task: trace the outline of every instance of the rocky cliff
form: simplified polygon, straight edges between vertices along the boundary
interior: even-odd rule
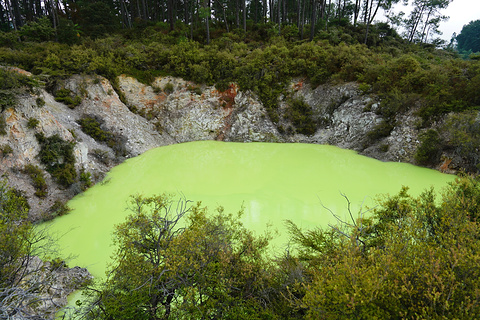
[[[0,157],[0,171],[10,184],[25,193],[29,199],[32,220],[43,219],[57,201],[66,201],[83,189],[78,181],[67,187],[60,186],[48,172],[45,163],[41,162],[38,155],[41,149],[38,139],[38,133],[47,137],[58,135],[62,140],[74,142],[75,169],[87,174],[93,183],[100,181],[109,169],[127,158],[136,156],[152,148],[170,144],[198,140],[289,142],[328,144],[350,149],[381,160],[411,162],[413,153],[416,148],[418,131],[413,127],[417,117],[410,114],[399,116],[393,129],[387,136],[373,139],[371,134],[384,120],[376,111],[379,106],[378,98],[363,93],[355,83],[328,84],[313,88],[301,79],[296,79],[287,90],[288,94],[279,98],[278,122],[273,123],[264,107],[255,94],[241,91],[234,85],[222,93],[214,87],[195,84],[178,78],[168,77],[157,78],[151,86],[145,85],[130,77],[120,76],[114,86],[106,79],[96,76],[84,76],[76,75],[62,81],[58,81],[47,90],[41,89],[34,93],[25,93],[18,96],[16,106],[3,111],[6,135],[0,135],[0,146],[10,146]],[[310,118],[315,130],[309,135],[298,133],[290,105],[293,98],[301,102],[309,109]],[[24,169],[29,163],[38,166],[43,172],[47,184],[46,195],[38,198],[32,177]],[[103,134],[107,135],[110,139],[101,139],[81,126],[82,119],[94,119]],[[67,93],[72,99],[59,99],[60,92]],[[66,103],[75,98],[75,105]]]

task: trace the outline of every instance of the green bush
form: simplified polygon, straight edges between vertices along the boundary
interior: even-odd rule
[[[387,121],[383,120],[380,123],[376,124],[372,130],[368,132],[366,136],[369,141],[372,142],[379,139],[389,136],[391,132],[394,128],[395,126],[391,123]]]
[[[57,199],[46,214],[44,214],[43,219],[46,221],[54,219],[54,218],[68,214],[72,209],[64,202],[60,200]]]
[[[124,144],[125,144],[125,139],[121,135],[117,135],[105,130],[101,129],[101,125],[100,121],[93,117],[85,117],[77,121],[80,125],[83,131],[94,139],[99,142],[105,143],[106,145],[114,150],[117,156],[125,156],[126,152]]]
[[[14,108],[16,105],[16,100],[14,92],[10,90],[0,90],[0,112],[12,107]]]
[[[7,144],[3,145],[0,145],[0,152],[1,152],[3,157],[7,156],[8,155],[13,153],[13,150],[11,146]]]
[[[77,121],[83,131],[97,141],[102,142],[107,142],[107,143],[113,139],[113,134],[107,131],[101,129],[101,123],[96,118],[90,117],[85,117]]]
[[[45,16],[39,18],[35,21],[28,22],[20,28],[20,34],[25,40],[35,42],[39,42],[50,41],[55,38],[55,30],[52,26],[50,19]]]
[[[0,113],[0,135],[5,135],[7,134],[7,130],[6,132],[7,126],[6,121],[3,113]]]
[[[47,138],[41,133],[37,133],[36,136],[41,148],[38,156],[41,162],[46,166],[46,170],[53,176],[57,183],[64,187],[68,187],[76,181],[77,175],[74,165],[75,164],[74,147],[75,143],[66,141],[61,138],[57,134]]]
[[[77,173],[73,163],[67,163],[63,165],[58,167],[57,169],[52,172],[52,175],[55,179],[61,186],[68,187],[72,185],[77,179]]]
[[[72,91],[68,89],[64,88],[60,88],[62,89],[57,90],[55,98],[56,101],[65,103],[68,107],[72,109],[79,105],[80,104],[82,100],[80,96],[76,95],[74,95]]]
[[[21,88],[32,89],[39,86],[38,81],[33,77],[28,76],[21,73],[15,70],[1,67],[0,70],[0,90],[8,90],[17,89]]]
[[[449,148],[453,150],[455,154],[463,158],[466,164],[466,170],[473,172],[480,171],[480,156],[479,152],[480,148],[480,123],[477,119],[478,115],[478,111],[468,111],[463,113],[451,114],[446,118],[445,124],[442,129],[442,131],[446,136],[446,143]]]
[[[24,173],[28,174],[32,181],[34,187],[36,191],[35,190],[35,195],[40,198],[45,198],[47,195],[47,191],[48,187],[42,170],[37,166],[30,164],[29,164],[24,167]]]
[[[37,97],[36,100],[36,106],[40,108],[44,106],[45,106],[45,100],[43,98],[39,97]]]
[[[319,228],[303,231],[291,222],[289,226],[292,242],[297,249],[296,254],[289,251],[284,260],[286,279],[294,279],[288,290],[290,301],[300,308],[305,319],[475,319],[480,317],[480,305],[476,302],[479,297],[480,271],[478,267],[480,236],[478,220],[480,211],[480,188],[478,179],[463,177],[458,179],[443,190],[441,199],[436,199],[436,192],[429,189],[417,197],[410,196],[405,186],[397,195],[381,197],[366,219],[361,213],[357,219],[340,220],[336,227],[323,229]]]
[[[316,124],[313,118],[313,112],[310,106],[302,99],[296,99],[292,98],[287,101],[289,106],[285,114],[286,119],[292,122],[295,128],[296,132],[307,135],[313,135],[316,130]]]
[[[424,165],[431,164],[435,164],[439,159],[441,148],[441,140],[439,135],[437,131],[433,129],[430,129],[420,135],[419,134],[419,139],[420,143],[414,156],[415,160],[420,164]]]
[[[35,129],[38,125],[39,124],[39,120],[35,118],[31,118],[33,117],[29,118],[27,123],[27,127],[31,129]]]
[[[93,184],[91,180],[91,173],[82,168],[80,171],[79,180],[80,181],[82,190],[84,191],[91,187]]]
[[[170,82],[166,83],[163,89],[165,93],[169,94],[173,92],[174,90],[174,85]]]

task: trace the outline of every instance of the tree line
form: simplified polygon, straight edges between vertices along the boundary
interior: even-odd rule
[[[6,31],[19,29],[26,24],[36,21],[43,17],[47,17],[53,25],[55,30],[59,28],[77,28],[89,35],[95,37],[107,32],[112,32],[120,28],[130,28],[147,23],[165,23],[170,30],[184,29],[184,34],[193,38],[194,33],[200,30],[206,34],[206,43],[209,43],[212,29],[227,32],[235,29],[246,30],[259,24],[272,23],[277,25],[278,32],[281,33],[284,27],[291,28],[303,38],[308,36],[311,41],[318,30],[328,30],[330,25],[361,24],[365,26],[365,43],[368,36],[370,25],[384,12],[390,24],[400,26],[405,29],[404,37],[410,42],[427,42],[430,36],[438,33],[439,23],[447,18],[441,14],[440,10],[446,8],[452,0],[415,0],[409,1],[414,8],[407,17],[402,13],[396,15],[390,10],[401,0],[174,0],[108,0],[104,1],[90,0],[0,0],[0,30]]]

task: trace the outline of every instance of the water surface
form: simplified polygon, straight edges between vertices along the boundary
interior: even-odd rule
[[[234,143],[205,141],[172,145],[151,150],[112,169],[107,176],[104,183],[97,185],[67,203],[74,210],[68,215],[54,220],[51,225],[52,231],[62,235],[60,242],[64,255],[77,255],[68,265],[86,267],[95,277],[102,277],[113,250],[111,243],[113,226],[124,221],[125,216],[129,213],[126,209],[128,196],[135,194],[151,195],[166,192],[181,193],[188,199],[201,202],[212,210],[220,205],[229,211],[238,211],[243,205],[245,209],[243,220],[248,228],[262,233],[269,224],[281,234],[274,242],[277,250],[281,250],[288,239],[283,223],[287,218],[304,227],[326,226],[335,220],[327,208],[343,217],[347,215],[346,202],[341,194],[347,195],[352,204],[352,210],[356,215],[361,205],[373,207],[376,195],[385,193],[396,194],[403,185],[409,186],[412,194],[416,195],[430,186],[440,187],[455,178],[436,171],[399,163],[386,163],[358,155],[354,152],[330,146],[298,144]]]

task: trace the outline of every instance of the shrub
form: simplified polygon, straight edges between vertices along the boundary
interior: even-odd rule
[[[457,114],[450,114],[446,119],[444,127],[442,128],[442,132],[445,133],[448,147],[452,148],[455,154],[458,155],[464,159],[467,165],[467,170],[475,172],[475,171],[479,171],[480,159],[479,151],[480,147],[480,123],[477,119],[478,111],[468,111]]]
[[[391,132],[394,128],[394,125],[388,121],[382,120],[381,122],[376,125],[375,125],[373,129],[367,133],[367,138],[369,141],[373,141],[389,136]]]
[[[57,134],[47,138],[41,133],[37,133],[36,137],[39,142],[41,149],[38,155],[40,159],[41,163],[45,164],[47,171],[52,174],[52,175],[59,184],[64,187],[69,187],[76,180],[77,174],[74,166],[75,162],[74,151],[74,143],[66,141],[61,138]]]
[[[14,152],[13,151],[13,150],[11,146],[7,144],[3,145],[0,145],[0,152],[1,152],[3,157],[4,157]]]
[[[77,121],[83,131],[97,141],[102,142],[107,142],[113,139],[113,134],[107,131],[101,129],[101,125],[100,121],[93,117],[85,117]]]
[[[68,187],[70,186],[76,181],[77,177],[77,173],[75,169],[74,164],[70,163],[67,163],[67,164],[60,166],[54,171],[53,170],[52,175],[61,186]]]
[[[32,118],[29,118],[27,123],[27,127],[31,129],[35,129],[38,125],[39,124],[39,120],[35,118],[31,117]]]
[[[105,130],[101,129],[101,125],[100,121],[93,117],[85,117],[77,121],[85,133],[89,135],[97,141],[105,143],[106,145],[114,150],[117,156],[125,156],[126,152],[124,144],[125,144],[125,139],[121,135],[117,135]]]
[[[47,184],[42,170],[37,166],[30,164],[29,164],[24,167],[24,173],[28,174],[32,181],[35,189],[36,190],[34,194],[38,197],[41,198],[45,198],[47,195]]]
[[[82,100],[80,96],[76,95],[74,95],[72,91],[68,89],[64,88],[57,90],[55,99],[56,101],[65,103],[68,107],[72,109],[79,105],[80,104]]]
[[[191,93],[195,93],[197,95],[202,95],[202,91],[200,87],[195,85],[188,85],[187,88]]]
[[[13,91],[9,90],[0,90],[0,112],[12,107],[15,107],[16,103],[16,99]]]
[[[45,106],[45,100],[43,98],[39,97],[37,97],[36,100],[36,106],[40,108],[44,106]]]
[[[55,36],[55,30],[52,26],[49,18],[45,16],[40,18],[35,21],[29,22],[20,28],[20,34],[24,39],[28,41],[41,42],[53,40]]]
[[[91,173],[84,170],[86,169],[82,168],[80,171],[79,180],[81,183],[82,192],[86,190],[93,185],[92,181],[91,180]]]
[[[174,90],[174,85],[170,82],[166,83],[163,89],[165,93],[169,94],[173,92]]]
[[[61,216],[68,214],[72,209],[64,202],[60,200],[56,199],[54,203],[50,208],[48,212],[46,212],[43,216],[43,220],[47,221],[55,218]]]
[[[430,129],[423,133],[419,136],[420,144],[414,156],[415,159],[418,163],[423,165],[432,164],[437,161],[440,153],[440,149],[441,141],[439,135],[437,131],[433,129]]]
[[[382,197],[366,219],[360,212],[358,219],[339,220],[338,225],[327,229],[316,228],[304,232],[290,221],[292,243],[300,249],[295,253],[289,252],[285,264],[298,285],[292,284],[289,289],[291,301],[302,307],[305,319],[477,319],[480,314],[480,307],[477,302],[480,273],[478,266],[480,238],[479,217],[480,191],[478,179],[463,177],[451,183],[442,193],[441,199],[437,199],[434,190],[427,190],[417,197],[410,196],[405,186],[397,195]]]
[[[285,115],[287,119],[291,121],[295,128],[296,132],[307,135],[311,135],[315,133],[316,129],[316,124],[313,118],[313,113],[311,107],[302,99],[296,99],[292,98],[288,100],[289,107],[287,110]]]
[[[5,118],[3,114],[1,112],[0,115],[0,135],[6,135],[7,133],[6,128],[7,126]]]

